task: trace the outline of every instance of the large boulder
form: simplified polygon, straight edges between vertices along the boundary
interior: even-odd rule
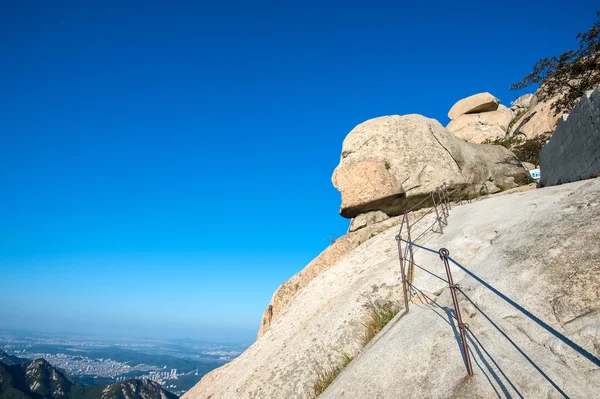
[[[492,177],[496,183],[507,187],[527,181],[526,173],[512,153],[503,147],[467,143],[457,138],[437,121],[420,115],[396,116],[377,117],[360,124],[349,133],[343,142],[341,159],[332,176],[333,183],[342,196],[341,215],[349,219],[370,211],[381,211],[390,216],[399,215],[404,210],[417,203],[444,182],[452,189],[482,183]]]
[[[476,113],[494,111],[498,108],[499,103],[499,99],[486,92],[473,95],[466,98],[462,99],[455,103],[448,113],[448,117],[453,120],[464,114]]]
[[[509,125],[515,115],[512,110],[500,104],[497,110],[493,111],[474,114],[464,114],[449,123],[446,128],[460,138],[471,143],[481,143],[487,139],[491,139],[500,138],[505,136]]]

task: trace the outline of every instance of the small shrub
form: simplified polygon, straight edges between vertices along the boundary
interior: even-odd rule
[[[512,149],[515,155],[523,162],[527,162],[531,163],[535,165],[539,165],[540,157],[540,153],[542,148],[550,137],[553,132],[547,132],[530,139],[526,140]]]
[[[542,148],[553,132],[547,132],[530,139],[525,139],[521,136],[507,137],[509,138],[486,139],[482,144],[500,145],[510,150],[519,158],[521,162],[528,162],[539,166],[539,156]]]
[[[524,140],[519,136],[515,136],[511,137],[508,137],[492,139],[488,138],[483,141],[482,144],[499,145],[509,149],[514,146],[521,143]]]
[[[362,338],[361,343],[363,347],[367,345],[399,312],[403,308],[394,302],[382,302],[369,300],[366,306],[368,310],[366,320],[363,324],[365,328]]]

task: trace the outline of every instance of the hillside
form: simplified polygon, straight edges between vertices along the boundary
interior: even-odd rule
[[[0,398],[7,399],[100,399],[173,399],[178,397],[162,389],[160,385],[152,381],[144,380],[129,380],[102,387],[85,387],[79,384],[73,384],[60,372],[43,359],[39,359],[26,363],[8,364],[0,362]]]

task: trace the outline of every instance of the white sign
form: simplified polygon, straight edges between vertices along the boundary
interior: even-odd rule
[[[540,179],[541,174],[540,173],[540,169],[538,168],[539,169],[535,169],[529,170],[529,171],[531,178],[536,179]]]

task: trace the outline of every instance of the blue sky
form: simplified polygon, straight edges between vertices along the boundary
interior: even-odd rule
[[[487,90],[507,104],[518,95],[507,88],[523,77],[540,57],[554,55],[575,45],[574,36],[592,25],[598,5],[593,1],[508,3],[404,2],[173,2],[1,1],[0,6],[0,218],[0,327],[150,337],[182,337],[252,341],[273,291],[326,247],[330,237],[344,234],[349,222],[338,215],[340,199],[329,178],[339,159],[343,138],[358,123],[380,115],[419,113],[447,123],[447,110],[460,98]]]

